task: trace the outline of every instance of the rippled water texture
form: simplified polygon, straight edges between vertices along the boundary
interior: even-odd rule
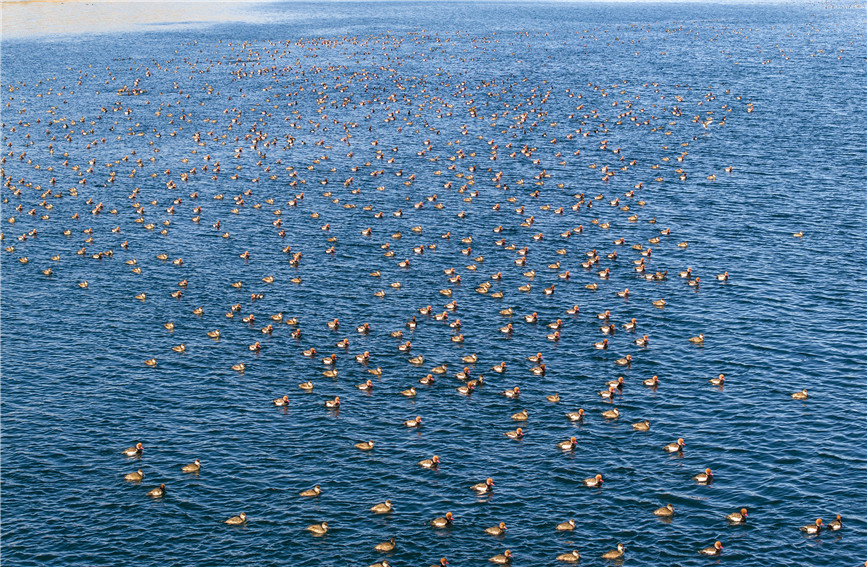
[[[110,14],[96,33],[57,32],[50,23],[71,9],[45,3],[42,29],[4,27],[2,74],[3,167],[2,338],[2,562],[10,565],[368,565],[385,559],[392,565],[488,565],[488,558],[510,548],[516,565],[554,565],[558,554],[578,549],[582,565],[603,565],[602,554],[624,542],[627,565],[861,565],[867,558],[867,452],[865,448],[865,73],[864,10],[818,5],[260,4],[137,21],[118,32]],[[798,527],[842,514],[843,530],[806,538]],[[463,367],[484,381],[469,398],[456,392]],[[621,375],[626,385],[611,404],[596,394]],[[337,353],[337,378],[323,376],[322,357]],[[469,487],[492,477],[494,494],[476,498]],[[634,270],[640,260],[666,278],[651,282]],[[729,526],[724,516],[745,506],[747,525]],[[534,376],[528,356],[542,352],[547,373]],[[452,511],[454,526],[436,531],[428,522]],[[448,371],[427,387],[417,381],[442,364]],[[455,302],[444,323],[417,311],[428,304],[439,315]],[[708,466],[717,480],[707,487],[691,479]],[[718,540],[725,546],[719,559],[697,554]],[[331,529],[318,539],[304,529],[324,520]],[[674,520],[663,522],[652,511],[671,502]],[[435,472],[416,465],[436,453],[443,463]],[[390,498],[392,513],[375,516],[368,508]],[[372,548],[393,535],[398,546],[385,555]],[[683,437],[683,454],[666,454],[662,447]],[[145,450],[138,460],[120,453],[139,441]],[[222,523],[243,510],[249,519],[243,527]],[[581,483],[599,472],[605,481],[599,490]],[[501,521],[509,528],[503,537],[483,533]],[[203,465],[198,475],[180,471],[197,457]],[[317,499],[297,495],[317,483],[323,490]],[[584,408],[584,423],[569,422],[564,414]],[[560,451],[556,443],[575,436],[575,451]],[[164,482],[166,496],[153,500],[146,493]],[[616,334],[600,333],[606,309]],[[140,485],[123,479],[138,468],[145,473]],[[573,518],[575,531],[556,532],[556,524]],[[418,430],[401,425],[417,415],[424,421]],[[631,424],[648,419],[650,431],[634,432]],[[343,401],[339,412],[324,407],[336,395]],[[545,337],[559,318],[559,341]],[[503,435],[522,425],[522,441]],[[518,385],[519,400],[500,395]],[[374,439],[369,453],[353,445]],[[658,389],[641,385],[656,374]],[[723,373],[722,389],[707,383]],[[370,394],[355,388],[370,378]],[[527,422],[510,419],[526,408]],[[807,401],[790,397],[806,387]],[[286,394],[287,409],[271,403]],[[414,385],[416,398],[398,395]],[[614,406],[620,419],[602,418]]]

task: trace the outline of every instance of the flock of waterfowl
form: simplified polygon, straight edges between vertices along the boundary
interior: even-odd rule
[[[734,171],[688,171],[691,151],[700,151],[702,136],[755,107],[730,91],[612,80],[555,87],[542,77],[474,76],[435,59],[441,38],[413,33],[378,37],[184,45],[187,54],[205,48],[216,55],[114,61],[103,69],[88,67],[32,84],[4,83],[3,177],[6,253],[27,268],[5,274],[71,293],[99,294],[106,277],[72,278],[71,273],[115,274],[130,270],[142,284],[126,292],[131,303],[169,297],[184,304],[188,288],[234,290],[236,300],[186,305],[187,319],[224,312],[224,323],[205,332],[212,341],[226,341],[226,327],[246,325],[250,339],[239,343],[233,371],[242,373],[277,340],[294,344],[298,356],[321,362],[318,375],[298,375],[299,396],[283,390],[260,402],[290,412],[299,404],[319,405],[323,412],[354,412],[353,400],[333,394],[331,385],[360,368],[371,376],[356,385],[360,395],[503,397],[521,402],[525,386],[552,371],[547,349],[567,336],[578,337],[588,354],[616,346],[623,355],[599,362],[609,373],[597,383],[604,410],[589,409],[597,398],[551,391],[544,395],[549,404],[569,403],[559,417],[578,424],[592,413],[610,423],[626,416],[617,406],[626,389],[645,388],[665,396],[665,377],[628,374],[662,340],[638,313],[668,310],[675,285],[695,291],[729,284],[728,270],[699,274],[677,256],[700,242],[685,240],[646,210],[666,195],[651,188],[701,179],[710,185]],[[393,324],[381,328],[360,318],[349,322],[328,312],[301,314],[293,295],[309,280],[328,276],[328,260],[360,248],[378,256],[352,281],[332,281],[328,292],[379,301]],[[143,253],[174,234],[206,234],[224,266],[216,280],[201,269],[205,255],[198,249]],[[186,320],[175,318],[141,334],[179,334],[175,346],[131,363],[160,369],[192,351]],[[526,365],[471,353],[485,336],[534,336],[533,352],[517,353]],[[232,261],[248,267],[282,252],[281,271],[263,271],[258,281],[236,279]],[[709,325],[664,340],[713,350],[714,334]],[[432,361],[415,348],[417,329],[443,338],[442,356]],[[497,434],[517,441],[534,434],[527,408],[510,415],[520,426]],[[460,518],[445,509],[441,517],[416,519],[436,530],[460,530]],[[285,312],[263,313],[256,303],[271,293],[287,296]],[[369,333],[394,341],[391,350],[352,350]],[[658,450],[682,456],[688,446],[680,431],[665,431],[670,441]],[[495,475],[462,488],[483,499],[496,491]],[[66,115],[63,102],[93,96],[87,116]],[[411,413],[394,425],[423,431],[434,416]],[[509,523],[494,517],[483,533],[509,542]],[[801,528],[810,535],[842,529],[839,517]],[[305,529],[313,536],[325,536],[339,519],[325,517]],[[368,547],[389,554],[403,542],[398,532]],[[450,464],[434,454],[412,465],[432,472]],[[489,561],[506,565],[521,556],[517,542]],[[179,468],[183,474],[208,475],[205,456]],[[485,315],[487,327],[461,321],[468,304]],[[629,552],[622,541],[597,557],[618,562]],[[605,470],[578,482],[597,491],[607,487]],[[560,452],[579,451],[582,439],[574,434],[555,444]],[[412,294],[414,311],[389,307],[395,294]],[[584,550],[550,550],[561,562],[578,563]],[[153,498],[171,498],[172,480],[166,480],[145,494]],[[368,513],[388,515],[401,503],[387,499],[370,507]],[[269,247],[251,248],[247,231],[269,233]],[[443,265],[440,283],[430,284],[413,275]],[[174,282],[148,277],[156,266],[174,266]],[[692,482],[705,485],[715,480],[711,469],[699,464]],[[122,453],[147,463],[147,439]],[[742,506],[724,517],[732,525],[746,523],[749,511]],[[317,484],[299,491],[299,498],[318,498],[329,486]],[[654,420],[631,415],[634,432],[649,432]],[[362,65],[374,48],[391,56],[374,67]],[[627,131],[642,140],[640,147],[621,147],[616,141]],[[242,526],[257,519],[237,510],[225,523]],[[646,513],[668,519],[677,514],[671,502]],[[145,484],[151,476],[140,470],[123,473],[126,481]],[[717,541],[693,552],[717,557],[725,547]],[[378,451],[377,438],[356,442],[357,451]],[[608,308],[587,312],[580,307],[592,296]],[[574,531],[575,519],[560,519],[551,530]],[[721,390],[726,379],[723,373],[702,380]],[[380,228],[388,219],[408,227],[393,232]],[[538,314],[543,304],[560,312],[549,320]],[[327,328],[331,341],[305,342]],[[688,309],[688,300],[678,291],[677,305]],[[807,400],[806,388],[791,398]]]

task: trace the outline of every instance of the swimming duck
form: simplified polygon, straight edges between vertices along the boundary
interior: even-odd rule
[[[503,535],[507,530],[506,524],[504,522],[500,522],[498,525],[486,528],[484,531],[488,534],[498,536]]]
[[[746,508],[741,508],[739,512],[735,512],[731,513],[726,516],[726,520],[734,524],[744,523],[748,515]]]
[[[301,383],[298,385],[300,389],[307,391],[312,391],[314,387],[314,386],[311,380],[307,382]]]
[[[273,400],[273,404],[276,406],[285,406],[289,405],[289,399],[288,395],[284,395],[282,398],[278,398]]]
[[[625,384],[624,378],[621,375],[617,380],[613,380],[606,383],[609,388],[614,387],[618,390],[622,391]]]
[[[649,342],[648,335],[644,335],[643,337],[639,338],[634,341],[635,344],[641,347],[645,347],[648,346]]]
[[[336,356],[337,355],[332,353],[332,354],[326,357],[321,360],[322,364],[327,365],[335,365],[337,360]]]
[[[309,488],[298,493],[299,496],[309,497],[318,496],[322,494],[322,490],[318,484],[312,488]]]
[[[543,361],[543,363],[530,369],[530,373],[536,376],[544,376],[546,371],[545,367],[545,363]]]
[[[639,422],[633,424],[632,426],[634,430],[639,431],[648,431],[650,427],[650,423],[648,419],[643,421]]]
[[[324,405],[328,408],[339,408],[340,404],[340,400],[339,396],[337,396],[332,400],[327,400]]]
[[[369,510],[377,514],[382,514],[391,512],[393,508],[390,500],[386,500],[382,503],[379,503],[371,507]]]
[[[128,448],[123,451],[123,454],[128,457],[140,457],[143,452],[143,444],[139,442],[135,446]]]
[[[559,561],[571,563],[577,563],[580,559],[580,555],[577,549],[572,551],[572,552],[560,554],[555,558]]]
[[[699,551],[700,554],[707,556],[716,556],[720,555],[723,547],[720,541],[716,541],[714,545],[709,547],[704,548]]]
[[[566,414],[567,419],[571,421],[583,421],[584,415],[584,409],[580,409],[575,412],[570,412]]]
[[[428,374],[428,375],[420,379],[419,378],[419,383],[423,384],[424,385],[429,385],[434,384],[435,380],[432,374]]]
[[[336,318],[330,322],[327,323],[327,327],[330,329],[335,330],[339,329],[339,320]]]
[[[617,385],[610,385],[608,390],[598,391],[598,395],[604,399],[612,400],[615,396],[617,391]]]
[[[405,343],[398,346],[398,350],[401,352],[408,352],[411,350],[412,346],[410,341],[406,341]],[[424,358],[420,356],[415,359],[410,358],[410,362],[414,364],[419,363],[421,362],[414,362],[419,359],[423,362]]]
[[[510,564],[512,560],[512,554],[510,550],[505,550],[504,554],[499,554],[492,557],[488,560],[496,564]]]
[[[653,301],[652,304],[656,307],[665,307],[666,303],[664,299],[660,299],[660,300]]]
[[[511,419],[517,421],[527,421],[528,417],[528,411],[525,409],[520,412],[513,414],[512,413]]]
[[[800,528],[800,530],[810,535],[814,535],[819,533],[824,527],[823,523],[821,519],[817,519],[814,524],[809,524]]]
[[[317,536],[325,535],[328,529],[327,521],[320,524],[314,524],[307,527],[306,530]]]
[[[701,333],[697,336],[689,338],[689,342],[693,343],[694,344],[702,344],[704,339],[703,333],[702,335]]]
[[[613,408],[615,409],[603,411],[602,414],[603,418],[608,419],[615,419],[619,418],[619,411],[617,408]]]
[[[221,334],[222,333],[218,330],[214,330],[206,333],[209,338],[216,339],[220,338]]]
[[[658,376],[655,375],[650,378],[643,381],[643,385],[654,388],[658,386],[659,383]]]
[[[522,439],[524,435],[522,428],[521,429],[520,427],[515,430],[506,432],[505,435],[506,436],[512,439]]]
[[[700,484],[709,484],[713,482],[713,474],[710,468],[706,468],[704,472],[696,475],[692,478]]]
[[[145,366],[153,367],[157,365],[157,360],[154,358],[144,361]]]
[[[246,523],[247,518],[245,513],[243,512],[238,515],[239,516],[234,516],[226,520],[225,523],[231,525],[238,525]]]
[[[507,367],[506,362],[502,362],[502,363],[496,365],[491,368],[492,371],[499,373],[504,373]]]
[[[719,274],[715,276],[718,281],[727,281],[729,277],[729,273],[726,270],[723,274]]]
[[[402,396],[409,397],[415,397],[417,393],[416,389],[413,387],[409,388],[411,389],[404,390],[400,392]]]
[[[611,335],[615,334],[616,328],[614,324],[612,323],[613,324],[600,326],[599,329],[602,334]]]
[[[368,451],[373,449],[374,445],[374,440],[369,441],[356,443],[354,446],[358,449],[365,451]]]
[[[602,555],[602,558],[608,560],[619,560],[624,556],[625,546],[619,542],[616,549],[607,552]]]
[[[335,378],[339,375],[337,370],[326,370],[322,373],[324,377],[331,378]]]
[[[453,523],[454,516],[451,512],[447,512],[444,517],[438,517],[431,521],[431,525],[437,528],[443,528],[449,526]],[[447,564],[447,562],[443,563],[444,558],[441,562],[443,564]]]
[[[600,342],[594,343],[594,347],[599,350],[603,350],[608,348],[608,339],[604,339],[604,340]]]
[[[546,400],[553,403],[556,403],[560,401],[560,397],[558,393],[554,393],[556,394],[548,395],[546,396]]]
[[[827,529],[831,531],[839,531],[842,527],[842,520],[841,515],[837,514],[836,519],[832,521],[827,525]]]
[[[334,345],[338,348],[342,348],[345,349],[349,347],[349,343],[348,339],[343,339],[339,341]]]
[[[462,357],[462,362],[466,364],[470,364],[478,362],[478,358],[476,354],[472,354],[467,356]]]
[[[364,323],[364,324],[357,327],[357,332],[361,334],[369,334],[370,330],[370,326],[369,323]]]
[[[124,480],[131,482],[139,482],[144,479],[144,475],[141,469],[136,471],[125,475]]]
[[[805,400],[808,398],[808,394],[806,389],[803,389],[802,391],[794,393],[791,397],[796,400]]]
[[[361,384],[356,385],[355,387],[364,392],[368,392],[372,390],[373,390],[373,383],[371,380],[367,380],[367,381]]]
[[[657,509],[654,511],[654,515],[664,517],[670,517],[674,515],[674,509],[673,505],[669,503],[665,506]]]
[[[153,498],[158,498],[163,497],[166,491],[165,484],[162,484],[158,487],[153,489],[146,494]]]
[[[692,274],[691,268],[688,267],[687,270],[679,272],[680,273],[678,275],[682,278],[691,278],[691,274]]]
[[[518,386],[516,386],[512,389],[503,391],[502,394],[511,399],[518,399],[520,395],[520,391]]]
[[[376,376],[380,376],[382,375],[382,371],[381,367],[375,367],[377,368],[369,369],[367,371],[368,373],[373,375]]]
[[[529,356],[525,359],[531,362],[538,363],[542,362],[543,357],[542,353],[537,353],[537,354]]]
[[[580,309],[578,305],[573,305],[573,307],[567,310],[566,313],[570,315],[576,315],[580,313]]]
[[[380,552],[389,552],[393,551],[396,545],[395,542],[395,537],[391,537],[389,540],[376,545],[373,549]],[[379,565],[383,567],[388,567],[386,562],[381,562]],[[370,567],[375,567],[374,565]]]
[[[573,518],[569,520],[561,523],[556,526],[556,531],[574,531],[576,524]]]
[[[510,307],[499,311],[499,314],[503,316],[511,316],[514,314],[514,310]]]
[[[630,331],[635,331],[637,327],[637,321],[634,317],[631,321],[624,324],[622,326],[625,330]]]
[[[417,416],[413,419],[406,420],[402,423],[407,427],[413,428],[418,427],[422,424],[422,418],[419,416]]]
[[[663,448],[666,452],[671,453],[682,452],[685,444],[684,440],[680,437],[676,442],[670,443],[664,446]]]
[[[617,297],[628,298],[629,296],[629,290],[630,289],[626,288],[622,291],[618,292],[616,292]]]
[[[471,487],[473,491],[479,494],[485,494],[493,492],[494,481],[489,477],[485,482],[476,484]]]
[[[195,459],[193,463],[188,464],[182,467],[182,472],[189,473],[195,473],[199,472],[201,468],[201,464],[199,459]]]
[[[718,378],[713,378],[707,381],[711,384],[715,386],[723,386],[725,381],[725,378],[723,374],[719,374]]]
[[[437,455],[433,455],[430,459],[425,459],[418,462],[418,463],[422,468],[433,469],[437,469],[440,463],[440,459]]]
[[[597,474],[593,477],[589,478],[583,480],[583,484],[587,487],[600,487],[603,483],[603,479],[601,474]]]

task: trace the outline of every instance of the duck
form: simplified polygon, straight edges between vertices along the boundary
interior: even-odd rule
[[[630,293],[628,288],[626,288],[622,291],[616,292],[617,297],[627,298],[629,297],[629,293]]]
[[[597,474],[593,477],[589,478],[583,480],[583,484],[587,487],[600,487],[603,483],[603,478],[601,474]]]
[[[792,394],[791,397],[796,400],[804,400],[808,399],[808,396],[807,389],[803,389],[802,391]]]
[[[510,307],[509,308],[503,309],[498,312],[502,316],[511,316],[514,314],[514,310]]]
[[[654,388],[658,386],[659,384],[658,376],[655,375],[650,378],[643,381],[643,385],[649,387]]]
[[[570,315],[576,315],[580,313],[580,309],[578,305],[576,304],[577,305],[573,305],[573,307],[567,310],[566,313]]]
[[[420,383],[424,385],[432,385],[435,381],[435,380],[432,374],[428,374],[428,375],[419,379],[419,383]]]
[[[704,337],[702,333],[701,333],[697,336],[689,338],[689,342],[693,343],[694,344],[702,344],[704,340]]]
[[[632,318],[631,321],[628,322],[622,325],[623,328],[628,331],[635,331],[637,327],[637,322],[636,318]]]
[[[373,390],[373,383],[371,380],[367,380],[367,381],[360,384],[357,384],[355,387],[364,392],[368,392],[372,390]]]
[[[617,390],[617,385],[610,385],[608,390],[598,391],[598,395],[604,399],[611,400],[615,397]]]
[[[608,419],[618,419],[620,414],[618,408],[613,408],[615,409],[603,411],[602,414],[603,418]]]
[[[301,389],[308,392],[313,390],[314,386],[313,382],[311,381],[306,381],[308,382],[301,383],[297,386]]]
[[[520,391],[518,386],[516,386],[512,389],[503,391],[502,394],[511,399],[518,399],[520,395]]]
[[[584,409],[579,409],[578,411],[566,413],[566,417],[571,421],[583,421],[584,415]]]
[[[398,346],[398,350],[401,352],[407,352],[411,351],[412,346],[410,341],[406,341],[406,342]],[[410,362],[414,364],[423,362],[424,359],[422,355],[413,359],[411,357]],[[422,362],[415,362],[418,358]]]
[[[375,367],[377,368],[369,369],[367,371],[368,373],[378,377],[382,375],[382,371],[381,367]]]
[[[332,353],[332,354],[326,357],[325,357],[321,360],[322,364],[327,365],[335,365],[337,360],[336,354]]]
[[[147,495],[153,498],[160,498],[164,496],[166,491],[166,487],[165,484],[161,484],[160,486],[149,491]]]
[[[322,373],[324,377],[329,378],[335,378],[338,376],[338,372],[335,368],[335,370],[326,370]]]
[[[364,324],[357,327],[356,329],[358,333],[363,334],[369,334],[370,330],[370,326],[369,323],[364,323]]]
[[[632,426],[633,430],[640,431],[648,431],[650,428],[650,422],[649,420],[646,420],[632,424]]]
[[[188,464],[182,467],[182,472],[189,473],[198,473],[201,469],[201,463],[199,459],[195,459],[193,463]]]
[[[391,537],[390,539],[384,542],[377,544],[373,549],[380,552],[389,552],[393,551],[396,545],[395,542],[395,537]],[[386,562],[381,562],[382,567],[388,567]]]
[[[154,358],[144,361],[145,366],[154,367],[157,365],[157,360]]]
[[[525,409],[520,412],[511,415],[511,419],[515,421],[527,421],[528,419],[528,411]]]
[[[442,517],[438,517],[431,521],[431,525],[437,528],[443,528],[449,526],[453,523],[454,518],[452,512],[448,512]]]
[[[612,323],[613,324],[600,326],[599,329],[602,334],[609,335],[614,335],[616,331],[616,328],[614,324]]]
[[[659,508],[654,511],[654,515],[662,517],[670,517],[674,515],[674,509],[673,505],[669,503],[665,506]]]
[[[472,354],[467,356],[462,357],[462,362],[466,364],[473,364],[477,362],[478,358],[476,354]]]
[[[739,512],[734,512],[729,514],[725,517],[728,522],[735,524],[745,523],[748,513],[746,508],[741,508]]]
[[[729,277],[729,273],[726,270],[723,274],[719,274],[715,276],[718,281],[728,281]]]
[[[643,347],[647,347],[649,343],[649,340],[648,335],[644,335],[644,336],[635,340],[634,343],[638,346]]]
[[[702,555],[709,556],[716,556],[720,555],[723,548],[723,546],[720,541],[716,541],[713,546],[710,546],[702,549],[698,552]]]
[[[725,382],[725,378],[723,374],[718,374],[720,375],[716,378],[712,378],[708,380],[709,383],[715,386],[723,386]]]
[[[493,371],[499,373],[503,373],[505,372],[507,367],[506,362],[502,362],[502,363],[495,365],[490,369]]]
[[[455,374],[455,377],[460,380],[468,380],[470,377],[469,367],[465,367],[463,370]]]
[[[372,440],[368,440],[370,441],[360,442],[355,444],[354,447],[360,450],[367,451],[374,449],[374,441]]]
[[[413,387],[409,388],[409,389],[401,391],[400,394],[406,397],[415,397],[417,393],[416,389]]]
[[[542,353],[537,353],[537,354],[529,356],[525,359],[531,362],[538,363],[542,362],[543,358],[543,357]]]
[[[129,473],[124,476],[124,480],[131,482],[140,482],[144,477],[143,471],[140,469],[134,472]]]
[[[596,349],[597,350],[604,350],[608,348],[608,339],[601,339],[603,340],[597,343],[593,343],[593,345]]]
[[[559,561],[570,563],[577,563],[580,559],[580,555],[577,549],[570,552],[558,555],[556,558]]]
[[[618,543],[616,549],[607,552],[602,555],[602,558],[608,560],[618,560],[623,558],[625,549],[625,545]]]
[[[392,504],[390,500],[385,500],[384,502],[376,504],[370,508],[370,512],[371,511],[377,514],[382,514],[391,512],[393,508]]]
[[[130,457],[140,457],[143,453],[143,444],[139,442],[134,446],[126,449],[122,452],[125,456]]]
[[[710,468],[706,468],[705,471],[694,476],[693,479],[700,484],[709,484],[713,482],[713,474]]]
[[[327,522],[323,522],[319,524],[314,524],[307,527],[306,530],[317,536],[326,535],[328,528]]]
[[[685,270],[678,273],[679,277],[684,278],[691,278],[692,271],[689,267]]]
[[[534,375],[540,376],[545,375],[546,371],[546,365],[543,363],[539,365],[530,369],[530,372]]]
[[[320,495],[322,491],[320,485],[317,484],[312,488],[301,491],[299,495],[303,497],[316,497]]]
[[[606,384],[609,388],[614,387],[621,391],[622,391],[625,384],[624,378],[621,375],[617,380],[613,380],[608,382]]]
[[[238,516],[234,516],[226,520],[225,523],[231,525],[240,525],[246,523],[247,517],[245,513],[241,512]]]
[[[554,393],[556,394],[546,395],[546,400],[552,403],[556,403],[560,401],[561,399],[558,393]]]
[[[327,400],[324,405],[328,408],[339,408],[340,406],[340,400],[339,396],[337,396],[332,400]]]
[[[422,425],[422,420],[421,416],[417,416],[412,419],[406,420],[402,423],[407,427],[412,428],[420,427],[421,423]]]
[[[493,492],[494,482],[491,478],[487,478],[485,482],[475,484],[470,489],[479,494],[485,494]]]
[[[804,526],[800,528],[800,530],[810,535],[814,535],[819,533],[824,527],[823,523],[821,519],[817,519],[814,524],[809,524]]]
[[[285,406],[289,405],[289,399],[288,395],[284,395],[282,398],[278,398],[273,400],[273,404],[276,406]]]
[[[626,357],[615,360],[615,364],[622,366],[627,366],[631,365],[632,359],[631,355],[626,355]]]
[[[209,338],[216,339],[220,338],[221,334],[222,333],[218,330],[214,330],[206,333]]]
[[[524,435],[522,428],[521,429],[520,427],[515,430],[511,431],[507,431],[504,435],[512,439],[522,439]]]
[[[473,383],[469,383],[466,385],[457,387],[456,389],[460,394],[469,396],[474,391],[475,387]]]
[[[499,554],[492,557],[488,560],[496,564],[510,564],[512,560],[512,555],[511,551],[507,549],[503,554]]]
[[[348,339],[345,338],[335,343],[335,347],[345,349],[349,347],[349,343]]]
[[[661,300],[656,300],[651,303],[656,307],[657,307],[661,308],[666,306],[666,303],[664,299],[659,299]]]
[[[546,335],[546,338],[551,341],[557,341],[560,339],[561,335],[559,331],[555,331],[554,333]]]
[[[556,531],[574,531],[576,524],[574,518],[567,521],[560,523],[556,526]]]
[[[330,329],[335,330],[339,329],[339,319],[335,318],[335,319],[327,323],[327,327]]]
[[[838,531],[842,529],[842,519],[840,514],[836,514],[836,519],[832,521],[827,525],[827,529],[831,531]]]
[[[419,466],[423,468],[430,469],[437,469],[440,463],[440,459],[437,455],[433,455],[430,459],[424,459],[418,462]]]
[[[495,526],[489,527],[484,530],[486,534],[497,536],[503,535],[507,530],[506,524],[504,522],[500,522],[499,524]]]

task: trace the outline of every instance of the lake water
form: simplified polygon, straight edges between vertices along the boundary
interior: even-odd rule
[[[3,6],[2,81],[3,160],[2,361],[2,557],[6,565],[371,565],[490,564],[488,558],[510,549],[516,565],[554,565],[558,554],[578,549],[582,565],[608,565],[600,556],[623,542],[628,565],[861,565],[867,558],[867,415],[865,241],[865,13],[863,8],[831,5],[382,3],[86,5],[31,3]],[[804,537],[798,527],[842,515],[843,530]],[[485,380],[469,398],[456,392],[463,366]],[[621,375],[627,386],[609,403],[596,394]],[[417,312],[426,305],[439,315],[451,300],[458,305],[445,322]],[[745,506],[750,512],[746,525],[728,525],[724,516]],[[494,494],[477,498],[469,487],[492,476]],[[336,352],[338,377],[325,377],[321,358]],[[545,376],[532,375],[528,355],[543,353]],[[428,524],[451,510],[454,526],[439,531]],[[608,310],[617,332],[604,336],[598,314]],[[442,364],[448,371],[427,387],[417,381]],[[697,554],[718,540],[725,546],[720,559]],[[716,482],[700,486],[691,478],[710,466]],[[318,539],[304,529],[325,520],[331,529]],[[436,453],[443,463],[433,472],[416,464]],[[669,523],[652,514],[668,502],[676,509]],[[375,516],[368,508],[390,498],[392,513]],[[647,274],[668,273],[651,282],[633,269],[644,257]],[[140,460],[120,453],[139,441],[145,446]],[[398,546],[387,554],[372,548],[393,535]],[[599,472],[605,480],[600,490],[581,483]],[[662,451],[680,437],[687,443],[681,454]],[[509,528],[503,537],[483,533],[501,521]],[[198,475],[180,471],[197,457],[203,465]],[[297,495],[317,483],[323,490],[317,499]],[[575,436],[577,447],[566,453],[556,443]],[[164,482],[167,493],[157,500],[145,494]],[[582,424],[565,419],[580,407],[587,413]],[[138,468],[145,473],[140,485],[123,479]],[[576,529],[557,533],[555,525],[572,518]],[[520,425],[526,434],[520,441],[503,435]],[[343,401],[338,413],[323,404],[336,395]],[[401,424],[418,414],[424,422],[417,430]],[[223,524],[243,510],[246,526]],[[649,432],[633,432],[632,423],[648,419]],[[509,417],[525,408],[530,418],[521,424]],[[545,337],[559,318],[559,341]],[[518,385],[518,401],[500,394]],[[352,445],[374,439],[369,453]],[[707,383],[722,372],[724,388]],[[641,385],[657,374],[658,389]],[[355,388],[370,378],[372,393]],[[271,403],[286,394],[288,409]],[[635,317],[637,332],[621,327]],[[398,395],[414,385],[416,398]]]

